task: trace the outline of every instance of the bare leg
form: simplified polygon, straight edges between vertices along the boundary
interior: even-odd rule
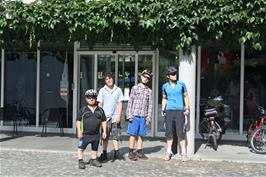
[[[82,149],[78,149],[78,159],[83,159],[83,154],[84,150]]]
[[[110,139],[107,138],[105,139],[103,139],[103,150],[106,151],[107,151],[108,144],[108,140]]]
[[[139,136],[138,137],[138,149],[142,149],[143,143],[143,137]]]
[[[130,136],[129,140],[130,142],[130,147],[128,148],[133,149],[134,149],[135,141],[135,137],[134,136]]]
[[[168,154],[172,153],[172,149],[171,151],[172,148],[173,138],[167,138],[167,153],[170,153]]]
[[[93,160],[97,158],[97,151],[93,151],[92,149],[91,154],[91,159],[93,159]]]
[[[113,141],[113,145],[115,150],[119,150],[119,144],[118,140],[113,140],[112,143]]]
[[[186,149],[186,139],[184,138],[177,138],[181,140],[179,142],[181,149],[181,154],[186,155],[187,154]]]

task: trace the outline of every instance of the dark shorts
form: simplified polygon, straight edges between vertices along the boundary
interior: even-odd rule
[[[119,122],[119,124],[115,123],[113,123],[110,121],[108,121],[107,124],[107,137],[112,140],[120,140],[121,136],[121,127]]]
[[[91,144],[91,150],[96,151],[98,150],[98,148],[100,140],[100,134],[97,134],[93,135],[84,135],[83,138],[82,137],[79,141],[79,145],[78,148],[81,149],[85,150],[87,148],[88,144]]]
[[[173,136],[174,131],[176,131],[176,135],[179,137],[184,137],[185,135],[184,131],[183,133],[184,122],[185,124],[185,118],[184,113],[183,111],[173,110],[167,110],[166,113],[165,123],[166,127],[166,137],[168,138],[172,138]]]

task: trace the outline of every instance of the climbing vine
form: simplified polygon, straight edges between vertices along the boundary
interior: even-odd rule
[[[10,44],[14,45],[21,41],[31,45],[38,40],[71,42],[76,41],[86,41],[89,46],[93,46],[96,42],[111,43],[128,43],[137,47],[144,45],[150,45],[156,47],[183,49],[189,52],[191,45],[196,44],[203,46],[216,41],[240,43],[248,43],[255,49],[261,49],[265,47],[266,35],[266,0],[194,0],[90,0],[37,0],[27,5],[20,0],[4,2],[0,4],[0,45],[3,47]]]

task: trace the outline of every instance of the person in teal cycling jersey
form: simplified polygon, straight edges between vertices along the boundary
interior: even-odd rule
[[[186,134],[184,130],[185,119],[185,115],[189,115],[189,99],[186,86],[184,82],[177,80],[177,70],[172,66],[167,69],[166,75],[168,80],[168,82],[162,85],[162,112],[165,117],[166,132],[167,144],[167,151],[165,159],[166,161],[170,160],[172,156],[172,152],[173,134],[176,133],[181,150],[181,161],[187,161],[186,148]]]

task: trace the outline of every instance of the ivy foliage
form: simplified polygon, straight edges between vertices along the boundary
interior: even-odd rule
[[[197,44],[202,46],[211,44],[216,41],[221,41],[225,43],[248,43],[256,49],[261,49],[265,47],[266,35],[266,0],[177,0],[37,0],[29,4],[25,4],[20,0],[10,1],[0,4],[0,46],[28,41],[30,46],[35,42],[39,40],[72,42],[75,41],[86,41],[89,46],[93,46],[96,42],[111,43],[121,43],[134,45],[137,48],[142,45],[150,45],[156,47],[160,47],[182,49],[189,51],[192,44]]]

